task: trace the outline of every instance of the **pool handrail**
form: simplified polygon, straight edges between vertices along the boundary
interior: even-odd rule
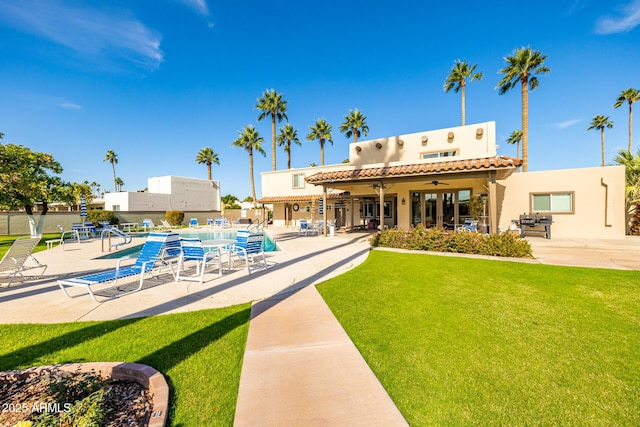
[[[105,228],[101,233],[101,244],[102,252],[105,252],[104,248],[104,244],[105,236],[109,235],[108,236],[108,241],[109,245],[108,249],[109,253],[113,247],[115,249],[132,242],[132,236],[116,228],[112,227],[113,228]],[[123,242],[111,244],[111,235],[114,234],[123,238]]]

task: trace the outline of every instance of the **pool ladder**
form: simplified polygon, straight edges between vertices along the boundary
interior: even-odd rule
[[[108,245],[108,251],[110,252],[112,248],[118,248],[131,242],[132,238],[131,236],[118,229],[114,227],[104,229],[101,233],[101,242],[102,252],[105,252],[104,245],[105,237],[107,237]],[[123,238],[123,242],[111,244],[111,235],[115,235]]]

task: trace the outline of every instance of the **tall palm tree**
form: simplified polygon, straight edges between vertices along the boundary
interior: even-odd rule
[[[615,160],[616,163],[625,166],[625,195],[627,212],[631,217],[630,234],[637,235],[640,231],[640,149],[635,156],[629,151],[619,150]]]
[[[250,171],[250,178],[253,201],[255,206],[256,197],[254,181],[253,160],[253,153],[256,151],[266,157],[266,153],[261,144],[265,141],[259,134],[253,125],[248,125],[243,128],[243,131],[238,132],[238,137],[232,144],[231,146],[243,148],[249,153]]]
[[[615,104],[612,106],[615,108],[622,106],[624,102],[628,102],[629,108],[629,136],[628,151],[631,152],[632,150],[632,103],[640,101],[640,91],[636,89],[632,88],[627,89],[622,91],[618,97]]]
[[[114,191],[118,192],[117,188],[115,166],[118,162],[117,155],[113,150],[108,150],[103,161],[107,161],[111,163],[112,167],[114,183]]]
[[[610,121],[608,116],[598,115],[593,118],[590,127],[586,130],[590,130],[599,129],[601,132],[601,151],[602,161],[601,166],[605,166],[605,149],[604,128],[613,128],[613,122]]]
[[[332,131],[332,127],[326,120],[322,119],[318,119],[309,127],[310,131],[306,138],[310,141],[317,139],[320,141],[321,165],[324,165],[324,147],[325,141],[331,142],[333,144],[331,133]]]
[[[288,121],[288,118],[286,114],[287,108],[287,101],[283,99],[283,95],[278,93],[273,89],[264,91],[261,98],[258,98],[255,108],[261,111],[257,119],[258,121],[271,116],[272,138],[272,170],[276,171],[276,121],[280,122],[284,119]]]
[[[207,168],[208,175],[208,180],[211,181],[212,179],[212,164],[220,165],[219,159],[219,155],[210,147],[204,147],[197,153],[196,160],[197,164],[206,164]]]
[[[506,141],[507,143],[512,144],[517,144],[516,149],[516,158],[520,158],[520,143],[522,139],[522,130],[518,129],[519,130],[514,130]]]
[[[291,144],[294,143],[301,146],[302,145],[297,135],[297,131],[291,124],[287,123],[284,127],[281,128],[277,138],[278,145],[284,145],[284,150],[287,154],[288,158],[287,163],[287,168],[290,169],[291,167],[291,154],[290,150],[291,148]]]
[[[466,81],[469,77],[473,81],[482,79],[484,75],[480,72],[474,73],[477,66],[477,64],[470,65],[464,60],[462,61],[458,59],[454,62],[454,65],[446,79],[443,87],[445,92],[448,93],[452,88],[456,93],[461,92],[462,126],[465,125],[466,112],[465,107],[465,97]]]
[[[362,114],[360,110],[356,109],[354,110],[350,110],[348,115],[344,116],[345,121],[341,124],[339,129],[341,133],[345,133],[345,137],[349,138],[353,136],[355,144],[361,135],[367,136],[369,131],[366,121],[367,117]]]
[[[539,84],[536,74],[546,74],[550,73],[550,69],[543,64],[547,56],[533,50],[529,47],[523,47],[516,50],[513,55],[503,58],[509,64],[498,72],[505,75],[499,82],[497,87],[501,96],[515,87],[520,83],[522,96],[522,150],[523,172],[528,171],[528,100],[529,90],[535,90]]]

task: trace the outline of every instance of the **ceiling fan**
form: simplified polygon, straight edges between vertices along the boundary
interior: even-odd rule
[[[435,186],[442,185],[450,185],[447,183],[441,182],[437,180],[434,180],[430,182]]]

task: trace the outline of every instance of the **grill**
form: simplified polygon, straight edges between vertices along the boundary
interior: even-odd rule
[[[552,215],[539,215],[525,214],[520,216],[519,220],[521,231],[521,237],[524,238],[526,233],[532,233],[543,234],[547,239],[551,239],[551,233]],[[545,229],[540,229],[541,226]]]

